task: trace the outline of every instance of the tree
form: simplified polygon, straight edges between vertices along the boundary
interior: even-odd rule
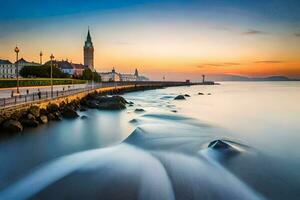
[[[51,76],[51,66],[47,65],[42,65],[44,66],[24,66],[19,72],[21,76],[27,78],[31,77],[44,78],[50,78]],[[52,67],[52,72],[53,78],[67,78],[68,76],[68,75],[64,73],[59,69],[55,66]]]
[[[93,78],[95,82],[97,82],[101,81],[101,79],[100,75],[96,72],[92,72],[92,70],[88,68],[89,69],[85,69],[83,72],[82,79],[85,80],[93,80]]]

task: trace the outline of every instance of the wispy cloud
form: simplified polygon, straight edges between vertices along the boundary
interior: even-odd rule
[[[214,67],[225,67],[234,66],[241,65],[241,63],[231,62],[224,62],[222,63],[207,63],[198,65],[197,68],[201,68]]]
[[[300,37],[300,32],[293,34],[297,37]]]
[[[256,61],[253,63],[262,64],[275,64],[284,63],[284,61],[274,60],[266,60],[262,61]]]
[[[269,33],[259,30],[254,29],[250,29],[244,32],[242,32],[242,35],[264,35]]]

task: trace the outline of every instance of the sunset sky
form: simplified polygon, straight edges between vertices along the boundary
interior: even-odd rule
[[[21,49],[20,56],[30,61],[39,62],[39,51],[44,51],[44,62],[52,52],[57,59],[67,59],[79,63],[83,63],[83,47],[88,27],[90,27],[91,34],[95,49],[95,66],[98,71],[108,71],[114,66],[118,72],[133,73],[136,67],[141,73],[159,81],[165,75],[167,80],[200,79],[202,74],[229,74],[251,76],[285,75],[291,77],[300,77],[300,0],[184,0],[180,1],[136,0],[132,1],[118,0],[66,0],[62,1],[54,0],[29,0],[25,1],[17,0],[11,0],[1,4],[0,21],[0,59],[15,60],[15,55],[13,50],[16,45]]]

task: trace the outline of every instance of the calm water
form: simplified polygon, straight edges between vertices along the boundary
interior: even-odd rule
[[[88,119],[65,120],[61,122],[53,122],[35,129],[27,129],[24,134],[0,142],[0,199],[123,199],[297,199],[300,195],[300,148],[298,144],[300,140],[300,82],[225,82],[218,86],[204,86],[178,87],[125,94],[125,99],[135,102],[135,106],[119,112],[107,112],[90,110],[79,115],[87,115]],[[227,142],[232,148],[231,152],[207,148],[208,144],[218,138]],[[177,94],[189,94],[186,100],[180,101],[172,100]],[[134,108],[144,108],[145,112],[136,113]],[[197,95],[200,91],[207,95]]]

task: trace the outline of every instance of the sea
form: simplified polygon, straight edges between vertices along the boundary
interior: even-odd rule
[[[132,101],[134,105],[122,111],[103,111],[90,109],[85,112],[78,112],[81,116],[86,115],[87,119],[80,118],[49,123],[32,129],[26,129],[22,134],[0,140],[0,199],[104,199],[177,200],[224,199],[236,200],[251,199],[300,199],[300,82],[220,82],[220,85],[204,85],[176,87],[128,93],[122,96],[128,101]],[[186,95],[185,100],[173,100],[178,95]]]

